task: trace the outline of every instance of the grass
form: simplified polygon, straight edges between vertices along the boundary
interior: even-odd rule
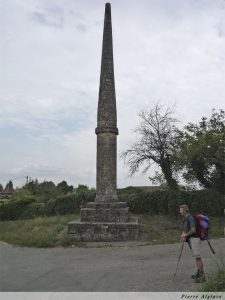
[[[70,214],[72,215],[68,215],[49,217],[40,217],[28,220],[6,221],[0,221],[0,240],[15,245],[31,247],[54,247],[61,246],[65,247],[70,246],[75,243],[70,240],[67,235],[67,226],[68,222],[78,219],[79,215]],[[139,222],[141,225],[141,239],[155,244],[162,244],[179,242],[179,238],[182,230],[182,221],[179,219],[165,215],[139,215]],[[224,218],[212,217],[211,221],[210,238],[218,238],[223,237]],[[77,243],[76,246],[87,246],[82,244]]]
[[[166,215],[139,215],[139,221],[142,225],[142,233],[143,239],[148,240],[155,244],[160,244],[175,243],[179,241],[180,234],[183,230],[182,221],[180,218],[177,218]],[[210,217],[210,229],[209,238],[219,238],[224,237],[224,225],[225,227],[224,217]]]
[[[223,217],[210,217],[210,230],[209,232],[210,238],[217,238],[224,237],[225,220],[225,218]]]
[[[202,292],[225,292],[225,264],[222,256],[220,264],[218,262],[216,269],[208,276],[207,280],[202,286]]]
[[[67,234],[67,223],[80,217],[77,215],[66,215],[64,216],[44,217],[40,217],[33,219],[26,220],[8,221],[0,222],[0,240],[12,244],[21,246],[34,247],[49,247],[64,246],[68,246],[72,244],[71,240],[68,239]]]
[[[141,238],[157,244],[173,243],[178,242],[182,229],[182,225],[180,220],[171,217],[166,215],[167,216],[161,215],[143,215],[139,216],[139,222],[142,226],[141,227]]]

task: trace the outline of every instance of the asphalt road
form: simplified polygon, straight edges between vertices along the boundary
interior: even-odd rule
[[[142,245],[138,242],[114,243],[112,247],[90,248],[61,248],[45,249],[14,247],[0,242],[0,291],[25,292],[109,292],[137,292],[196,291],[200,290],[201,284],[196,284],[190,279],[190,275],[195,272],[195,264],[187,244],[185,245],[176,277],[174,283],[172,280],[180,250],[181,244],[155,245]],[[222,255],[225,259],[225,238],[217,240],[212,240],[211,242],[216,251],[216,256],[213,256],[206,241],[202,243],[202,255],[204,259],[206,275],[215,267],[216,262],[220,260]]]

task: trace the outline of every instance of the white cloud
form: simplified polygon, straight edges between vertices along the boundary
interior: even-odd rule
[[[90,1],[73,0],[53,1],[42,1],[38,0],[26,1],[9,0],[0,3],[1,19],[1,34],[4,38],[0,42],[1,67],[0,84],[0,141],[2,146],[0,152],[3,162],[0,175],[0,182],[21,176],[20,184],[26,175],[39,178],[56,180],[65,179],[74,185],[81,183],[95,185],[95,169],[96,137],[94,133],[96,122],[104,10],[104,0]],[[175,0],[143,1],[112,0],[112,12],[115,72],[119,131],[118,142],[118,152],[126,149],[135,138],[131,131],[138,124],[137,111],[141,108],[158,100],[169,105],[176,103],[177,116],[184,122],[197,121],[204,115],[210,115],[211,108],[224,108],[225,89],[224,85],[225,69],[225,28],[224,15],[225,1],[195,0],[181,1]],[[132,179],[126,178],[128,171],[118,157],[118,186],[135,185],[148,185],[148,177],[138,174]]]

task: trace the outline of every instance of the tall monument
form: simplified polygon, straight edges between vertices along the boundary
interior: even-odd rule
[[[111,20],[111,7],[108,2],[105,6],[105,14],[103,36],[101,69],[98,106],[97,127],[95,131],[97,135],[97,167],[96,190],[96,202],[114,202],[118,200],[116,191],[117,185],[117,137],[118,133],[117,122],[116,99],[115,90],[114,74],[113,55],[112,29]]]
[[[117,195],[117,137],[118,133],[115,88],[114,76],[113,55],[112,30],[111,19],[111,5],[106,2],[105,9],[105,14],[103,36],[101,68],[97,121],[97,127],[95,130],[97,137],[97,155],[96,190],[96,197],[94,202],[89,202],[85,208],[81,208],[80,214],[82,218],[78,221],[73,221],[68,224],[68,236],[76,241],[111,241],[132,240],[138,238],[139,227],[137,218],[130,216],[128,207],[125,202],[119,202]]]

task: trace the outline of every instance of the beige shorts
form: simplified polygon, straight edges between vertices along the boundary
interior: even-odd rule
[[[201,257],[200,252],[200,245],[201,241],[200,238],[196,238],[192,237],[190,239],[190,243],[192,251],[192,256],[195,258],[199,258]]]

